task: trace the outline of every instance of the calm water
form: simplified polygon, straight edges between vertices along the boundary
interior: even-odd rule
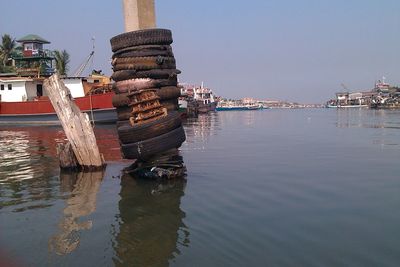
[[[108,162],[106,172],[81,175],[60,174],[54,148],[64,137],[61,129],[56,127],[0,127],[0,260],[3,265],[6,258],[22,266],[364,266],[400,266],[400,260],[400,111],[346,110],[272,110],[241,112],[221,112],[185,122],[187,141],[180,150],[188,170],[187,179],[165,183],[137,180],[120,172],[129,162],[121,160],[114,126],[96,126],[99,145]]]

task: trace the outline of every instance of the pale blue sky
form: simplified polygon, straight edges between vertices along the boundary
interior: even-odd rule
[[[276,99],[315,103],[320,103],[334,97],[334,92],[344,90],[339,84],[344,83],[351,91],[371,89],[375,81],[384,75],[390,83],[400,86],[400,1],[396,0],[256,0],[249,1],[229,0],[213,0],[156,0],[157,18],[158,27],[172,29],[174,38],[173,47],[178,67],[182,71],[180,81],[200,84],[202,80],[219,95],[232,98],[251,96],[264,99]],[[43,0],[29,1],[23,0],[3,1],[0,18],[0,34],[8,33],[17,38],[33,33],[51,41],[50,49],[66,49],[71,55],[71,74],[91,51],[91,37],[96,36],[95,68],[111,74],[110,58],[111,54],[109,38],[123,32],[123,20],[122,1],[71,0],[67,1]]]

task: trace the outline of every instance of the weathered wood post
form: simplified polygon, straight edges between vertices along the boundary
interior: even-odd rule
[[[154,0],[123,0],[124,11],[125,29],[126,32],[141,30],[145,29],[156,28],[156,21]]]
[[[105,165],[103,157],[100,153],[97,145],[95,135],[87,114],[81,112],[77,105],[73,102],[71,94],[69,90],[60,79],[58,75],[56,73],[44,82],[44,87],[58,116],[70,144],[62,147],[60,152],[60,166],[63,168],[80,168],[86,170],[100,169]],[[74,163],[74,157],[71,153],[71,148],[76,158],[77,163]]]

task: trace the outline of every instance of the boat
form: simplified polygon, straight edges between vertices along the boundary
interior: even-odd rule
[[[332,99],[328,101],[325,105],[326,108],[368,108],[371,97],[372,97],[370,92],[356,92],[352,93],[346,92],[340,92],[336,93],[336,99]]]
[[[324,107],[329,108],[367,108],[370,106],[368,105],[363,104],[359,105],[334,105],[328,104]]]
[[[256,103],[253,99],[247,98],[246,98],[242,100],[222,100],[218,102],[216,109],[218,111],[223,111],[252,110],[258,110],[263,108],[263,106]]]
[[[49,99],[43,89],[44,78],[6,77],[8,78],[0,77],[0,124],[60,124],[56,113]],[[104,87],[93,87],[86,95],[84,92],[84,86],[88,86],[87,83],[88,78],[75,77],[75,78],[70,77],[62,79],[67,87],[70,89],[71,95],[77,105],[81,110],[89,115],[90,120],[96,123],[108,123],[115,122],[117,118],[115,109],[112,105],[112,98],[114,93]]]
[[[182,84],[182,94],[185,94],[192,98],[196,101],[198,105],[197,109],[199,114],[200,113],[207,113],[211,111],[215,111],[217,106],[217,102],[213,93],[211,89],[204,87],[204,86],[203,82],[201,86],[199,86]]]
[[[192,97],[188,97],[187,95],[182,95],[182,96],[178,98],[178,102],[179,108],[178,110],[181,114],[183,118],[185,118],[189,117],[194,118],[198,116],[198,102],[193,99]]]
[[[217,111],[231,111],[248,110],[258,110],[263,108],[262,106],[255,104],[236,104],[233,102],[231,103],[218,103],[217,107],[216,108]]]
[[[16,69],[16,73],[10,73],[0,74],[0,124],[60,124],[56,113],[43,87],[45,80],[56,72],[53,67],[54,57],[51,51],[43,49],[43,45],[51,43],[36,35],[29,35],[18,40],[22,45],[22,53],[13,57],[14,65]],[[88,113],[91,120],[96,123],[106,123],[115,122],[117,119],[116,111],[112,104],[112,98],[114,94],[111,89],[110,83],[110,79],[99,72],[86,77],[63,77],[62,80],[66,86],[70,89],[71,95],[78,107],[84,112]]]
[[[378,80],[375,84],[375,88],[373,90],[375,93],[370,104],[370,108],[377,109],[400,109],[400,87],[395,86],[391,86],[390,84],[385,82],[385,77],[383,77],[382,80]]]

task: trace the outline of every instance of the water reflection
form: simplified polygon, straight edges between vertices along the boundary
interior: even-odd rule
[[[59,131],[53,131],[54,137],[51,139],[47,138],[47,131],[39,128],[34,131],[26,128],[8,128],[2,127],[0,130],[0,193],[0,209],[8,208],[13,212],[21,212],[36,209],[46,208],[52,205],[47,200],[53,198],[56,193],[53,189],[54,175],[58,173],[57,163],[54,159],[55,150],[50,150],[55,147],[55,141],[60,135]]]
[[[82,218],[91,214],[96,210],[96,205],[97,195],[102,180],[104,176],[104,172],[100,171],[98,172],[60,172],[60,186],[62,192],[70,192],[70,196],[66,201],[66,206],[63,211],[63,217],[59,224],[59,233],[52,237],[49,241],[49,250],[55,252],[60,255],[68,254],[75,250],[79,244],[81,231],[91,229],[93,221],[89,220],[81,222]]]
[[[55,143],[62,137],[62,133],[56,128],[50,128],[52,131],[45,130],[41,128],[34,129],[28,128],[0,128],[0,153],[1,157],[0,166],[0,183],[4,183],[8,181],[20,181],[32,179],[36,177],[39,177],[49,172],[49,165],[43,165],[41,161],[51,158],[55,155]],[[49,138],[49,133],[51,133],[51,138]]]
[[[14,212],[21,212],[34,209],[51,207],[50,206],[54,205],[47,200],[57,198],[58,193],[54,186],[58,181],[59,168],[56,147],[57,143],[64,142],[65,136],[62,128],[55,126],[1,126],[0,131],[0,193],[1,197],[0,204],[0,209],[8,207]],[[105,126],[95,126],[95,132],[100,150],[104,155],[106,160],[120,160],[121,156],[115,127]]]
[[[337,109],[337,127],[342,128],[375,128],[400,129],[400,120],[399,116],[400,114],[400,110],[380,110],[361,108],[355,108],[351,109]]]
[[[196,118],[188,118],[184,123],[185,130],[187,138],[185,143],[189,143],[192,145],[197,144],[193,149],[198,150],[204,150],[205,148],[204,143],[207,142],[211,135],[216,135],[220,128],[220,124],[219,115],[216,111],[208,114],[201,114]]]
[[[399,145],[400,131],[398,131],[400,128],[400,110],[378,110],[361,108],[363,109],[337,109],[337,128],[349,128],[372,129],[366,133],[372,133],[373,144],[378,144],[383,148],[387,148]],[[366,132],[360,132],[361,135]]]
[[[120,215],[119,219],[120,223],[119,231],[115,238],[115,245],[116,257],[114,260],[115,266],[168,266],[169,261],[174,259],[180,252],[178,246],[189,246],[189,231],[187,227],[184,223],[185,213],[180,208],[181,199],[184,195],[186,180],[182,179],[160,182],[136,179],[125,173],[121,179],[121,188],[119,205]]]

